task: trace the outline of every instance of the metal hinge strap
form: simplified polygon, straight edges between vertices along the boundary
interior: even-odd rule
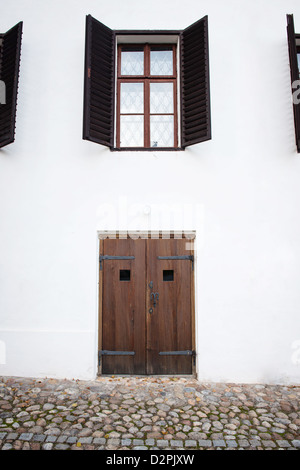
[[[167,351],[159,352],[159,355],[187,355],[192,356],[196,354],[196,352],[192,350],[184,350],[182,351]]]
[[[167,351],[159,352],[159,355],[164,356],[175,355],[188,356],[192,356],[193,360],[193,364],[195,365],[196,350],[184,350],[182,351]]]
[[[194,256],[192,255],[180,255],[176,256],[157,256],[157,259],[162,260],[188,260],[192,261],[192,269],[194,269]]]
[[[135,355],[135,352],[133,351],[115,351],[105,350],[102,350],[98,351],[98,361],[100,366],[101,356],[127,356],[127,355],[131,356]]]
[[[100,270],[102,270],[102,262],[105,260],[133,260],[136,258],[133,256],[116,256],[104,255],[100,255],[99,258],[100,266]]]

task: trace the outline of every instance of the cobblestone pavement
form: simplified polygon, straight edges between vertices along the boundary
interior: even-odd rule
[[[0,377],[0,449],[63,450],[117,450],[170,449],[175,450],[228,449],[232,450],[247,449],[265,450],[278,449],[300,450],[300,387],[224,384],[203,384],[191,378],[141,377],[115,377],[111,376],[89,381]]]

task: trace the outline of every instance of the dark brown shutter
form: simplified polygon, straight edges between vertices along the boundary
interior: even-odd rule
[[[85,68],[84,89],[84,106],[83,129],[83,138],[113,148],[114,124],[114,58],[115,54],[114,45],[115,43],[113,31],[95,19],[89,14],[86,18]]]
[[[182,122],[182,147],[184,147],[211,139],[210,97],[209,82],[209,62],[208,39],[208,17],[206,16],[190,26],[183,31],[181,35],[181,78]]]
[[[18,83],[21,46],[22,30],[23,23],[20,22],[6,33],[0,36],[2,38],[2,42],[0,62],[0,80],[5,83],[6,97],[5,104],[0,104],[0,147],[3,147],[8,144],[12,143],[15,139],[15,127]]]
[[[292,93],[296,90],[293,87],[293,83],[299,79],[299,73],[297,59],[297,50],[295,33],[293,15],[287,15],[287,31],[289,52],[290,68],[292,89]],[[295,134],[296,140],[297,150],[300,154],[300,104],[293,103],[293,108],[294,112]]]

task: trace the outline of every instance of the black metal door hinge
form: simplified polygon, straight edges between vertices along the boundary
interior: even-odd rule
[[[159,355],[164,356],[175,355],[180,356],[192,356],[193,360],[193,364],[195,365],[196,351],[194,350],[183,350],[181,351],[165,351],[159,352]]]
[[[113,351],[105,350],[101,350],[99,351],[98,352],[98,364],[100,367],[101,360],[101,356],[125,356],[129,355],[130,356],[134,356],[136,352],[132,351]]]
[[[102,270],[102,262],[105,260],[133,260],[136,258],[133,256],[116,256],[104,255],[100,255],[99,258],[100,266],[100,270]]]
[[[157,256],[157,259],[162,260],[190,260],[192,263],[192,271],[194,268],[194,256],[192,255],[180,255],[176,256]]]

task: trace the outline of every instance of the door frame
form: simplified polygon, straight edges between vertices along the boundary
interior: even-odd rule
[[[104,245],[103,241],[107,238],[121,239],[125,239],[129,238],[136,239],[140,238],[145,239],[160,239],[185,238],[191,245],[190,253],[193,257],[193,261],[191,264],[191,289],[190,293],[191,299],[191,317],[192,339],[192,350],[196,352],[196,353],[192,361],[192,375],[176,375],[178,376],[197,377],[197,360],[196,337],[195,299],[195,278],[196,264],[195,249],[196,231],[157,231],[153,232],[131,231],[122,231],[106,232],[98,232],[99,247],[98,256],[98,334],[97,357],[97,376],[105,376],[102,372],[102,361],[99,362],[98,351],[102,351],[102,322],[103,318],[102,313],[103,309],[102,305],[103,297],[103,270],[100,269],[100,256],[104,254]],[[147,299],[145,305],[145,313],[147,308]],[[118,376],[122,376],[125,374],[118,374]],[[143,377],[147,377],[147,375],[143,375]],[[165,377],[173,377],[169,375]]]

